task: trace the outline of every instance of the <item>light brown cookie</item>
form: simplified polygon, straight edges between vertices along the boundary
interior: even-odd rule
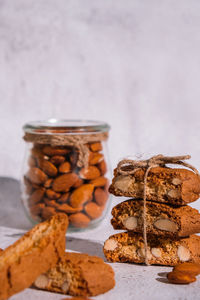
[[[0,256],[0,300],[8,299],[12,295],[30,286],[39,275],[55,265],[63,255],[65,250],[65,235],[68,224],[68,217],[64,214],[57,214],[50,219],[37,225],[12,245],[5,249]]]
[[[147,200],[151,200],[153,201],[167,203],[175,205],[184,205],[188,203],[192,202],[198,199],[200,194],[200,176],[189,170],[183,169],[155,167],[151,169],[147,178],[147,186],[146,190]],[[132,175],[119,175],[116,168],[114,171],[114,177],[108,191],[116,196],[121,196],[137,198],[143,198],[144,178],[145,170],[141,169],[137,171]]]
[[[191,235],[190,237],[177,240],[172,240],[168,238],[163,237],[163,238],[153,235],[148,235],[148,246],[147,257],[150,264],[156,264],[161,265],[174,266],[179,263],[187,261],[192,262],[200,263],[200,236],[195,235]],[[123,232],[112,236],[107,239],[104,245],[104,253],[108,261],[115,262],[142,263],[144,263],[145,259],[145,254],[143,238],[141,234],[129,232]]]
[[[163,204],[151,201],[147,201],[146,205],[147,234],[148,233],[154,234],[160,236],[166,236],[170,237],[174,239],[176,238],[188,236],[192,234],[200,232],[200,216],[199,211],[189,206],[173,207],[167,204]],[[131,199],[120,203],[113,208],[112,211],[113,218],[111,219],[111,223],[114,229],[118,229],[129,230],[134,232],[143,233],[143,201],[141,200]]]
[[[53,268],[52,268],[47,272],[38,277],[34,283],[34,286],[38,288],[50,291],[55,292],[72,295],[73,296],[95,296],[104,293],[113,288],[115,284],[114,277],[114,273],[111,267],[107,264],[100,258],[95,256],[90,256],[86,254],[74,253],[66,253],[62,260]]]

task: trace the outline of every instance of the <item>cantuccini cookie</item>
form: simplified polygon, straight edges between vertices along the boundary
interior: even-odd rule
[[[63,259],[53,268],[52,268],[46,273],[39,276],[34,283],[34,286],[38,288],[50,291],[55,292],[72,295],[73,296],[95,296],[106,292],[114,287],[115,283],[114,277],[114,273],[111,267],[107,264],[100,258],[95,256],[90,256],[86,254],[74,253],[65,253]]]
[[[200,194],[200,176],[189,170],[185,169],[175,168],[159,167],[155,167],[150,170],[147,178],[146,193],[147,200],[151,200],[153,201],[167,203],[175,205],[184,205],[188,203],[192,202],[198,199]],[[130,175],[123,175],[119,173],[117,167],[114,171],[114,177],[108,191],[116,196],[122,196],[138,198],[142,198],[144,189],[144,181],[145,169],[139,168],[134,174]]]
[[[146,221],[147,225],[146,227],[147,233],[150,233],[161,236],[165,236],[173,238],[185,237],[190,235],[196,233],[200,232],[200,216],[199,211],[189,206],[173,207],[169,205],[150,201],[147,201],[146,206]],[[120,203],[113,208],[112,211],[113,218],[111,219],[111,223],[114,229],[130,230],[134,232],[143,233],[144,220],[143,211],[143,201],[141,200],[131,199]]]
[[[36,226],[12,245],[7,248],[0,254],[0,300],[8,299],[12,295],[30,286],[39,275],[45,272],[55,265],[63,255],[65,251],[65,235],[68,224],[68,217],[64,214],[57,214],[50,219]]]
[[[153,264],[173,266],[184,261],[200,263],[200,236],[195,235],[191,235],[190,237],[174,240],[164,237],[160,237],[153,235],[148,235],[148,247],[147,253],[148,263]],[[145,257],[144,240],[142,235],[137,233],[127,232],[123,232],[112,236],[107,239],[104,245],[104,253],[108,261],[115,262],[143,263],[145,262]]]

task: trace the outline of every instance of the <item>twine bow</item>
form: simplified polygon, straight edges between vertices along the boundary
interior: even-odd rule
[[[145,265],[149,265],[147,253],[148,249],[147,236],[146,207],[146,198],[147,178],[149,173],[152,168],[157,167],[166,167],[166,164],[173,164],[182,165],[192,170],[194,173],[199,175],[199,173],[197,169],[191,165],[185,162],[184,160],[190,159],[192,157],[190,155],[178,156],[164,156],[161,154],[154,156],[146,160],[135,160],[125,159],[119,162],[117,168],[118,173],[122,175],[132,175],[137,171],[141,169],[145,169],[144,181],[143,200],[143,237],[144,241],[145,257]]]

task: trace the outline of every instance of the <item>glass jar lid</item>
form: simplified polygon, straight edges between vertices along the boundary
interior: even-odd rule
[[[110,126],[106,123],[100,121],[86,120],[70,120],[60,119],[62,120],[52,118],[47,120],[41,121],[37,121],[26,123],[23,127],[23,129],[26,133],[51,135],[52,134],[61,135],[66,134],[70,134],[74,135],[79,134],[85,134],[107,132],[110,130]]]

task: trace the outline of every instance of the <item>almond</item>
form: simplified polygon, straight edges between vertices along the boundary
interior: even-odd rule
[[[119,190],[124,192],[128,192],[130,188],[135,181],[135,178],[133,177],[128,176],[130,175],[120,175],[118,176],[117,176],[114,183],[114,187]]]
[[[173,270],[174,271],[176,271],[185,272],[195,276],[200,274],[200,264],[187,262],[185,262],[180,264],[179,264],[174,267]]]
[[[152,255],[157,258],[161,258],[162,254],[161,250],[158,248],[153,247],[151,250]]]
[[[44,201],[47,207],[52,207],[56,209],[58,209],[56,208],[60,205],[54,200],[49,200],[48,198],[44,198]]]
[[[91,200],[92,199],[93,189],[94,191],[94,186],[91,184],[84,184],[72,192],[70,199],[70,203],[73,208],[77,208],[82,206],[85,203]]]
[[[104,244],[104,249],[107,251],[114,251],[118,246],[118,242],[115,240],[111,238],[110,238],[106,240]]]
[[[69,222],[75,227],[79,228],[83,228],[87,227],[90,222],[90,220],[87,216],[82,213],[76,213],[69,216]]]
[[[188,284],[196,281],[196,277],[195,276],[188,273],[177,271],[173,271],[169,273],[168,272],[167,277],[170,283],[181,284]]]
[[[44,207],[42,210],[42,218],[45,220],[56,214],[56,212],[55,208],[51,207]]]
[[[63,203],[67,202],[68,199],[70,194],[69,192],[65,192],[67,193],[63,193],[62,195],[58,200],[59,203]]]
[[[107,166],[105,160],[102,160],[97,166],[101,173],[101,175],[102,175],[106,174],[107,170]]]
[[[46,194],[49,199],[56,199],[60,198],[61,194],[54,191],[50,189],[48,189],[47,191],[46,189]]]
[[[154,227],[158,228],[156,229],[172,232],[177,232],[178,228],[177,224],[174,222],[168,219],[161,218],[157,220],[154,223]]]
[[[74,185],[73,186],[74,188],[78,188],[79,187],[83,184],[83,180],[80,178],[78,178],[78,179]]]
[[[55,177],[57,174],[57,168],[49,161],[42,159],[38,159],[38,165],[40,168],[41,169],[48,175],[52,177]]]
[[[65,157],[63,156],[55,155],[57,156],[52,156],[50,160],[53,164],[58,165],[59,165],[65,161]]]
[[[30,207],[30,211],[32,215],[37,216],[41,213],[42,209],[46,206],[45,205],[44,203],[39,203],[37,204],[36,204]]]
[[[100,176],[100,172],[98,168],[94,166],[87,166],[89,167],[82,168],[80,171],[80,177],[84,179],[91,180],[96,178]]]
[[[102,149],[102,144],[99,142],[95,142],[97,143],[93,143],[89,144],[89,146],[91,150],[91,151],[95,152],[103,150]]]
[[[31,167],[27,174],[28,179],[32,182],[36,184],[40,184],[39,185],[44,183],[47,179],[47,177],[45,173],[41,170],[39,168],[33,167],[32,169]]]
[[[30,206],[31,205],[35,204],[39,202],[40,202],[44,195],[45,191],[45,189],[43,188],[38,188],[40,189],[36,189],[31,195],[29,199]]]
[[[101,206],[104,206],[108,199],[108,193],[102,189],[101,188],[97,188],[94,193],[94,198],[97,204]]]
[[[51,178],[47,179],[48,180],[44,183],[44,187],[49,188],[51,187],[53,179]]]
[[[62,175],[61,175],[56,178],[53,182],[53,190],[57,192],[66,191],[70,189],[76,182],[78,180],[78,176],[74,173],[70,173]]]
[[[76,166],[78,159],[79,155],[77,151],[75,150],[74,149],[70,155],[70,161],[73,167]]]
[[[179,199],[181,195],[180,191],[177,189],[172,189],[168,191],[168,195],[170,198],[174,198],[174,199],[178,198]]]
[[[138,225],[138,218],[133,216],[130,216],[128,217],[123,220],[122,221],[122,222],[124,226],[127,230],[131,230],[135,229]]]
[[[37,147],[33,147],[31,150],[31,153],[33,157],[37,160],[39,158],[48,160],[50,158],[44,154],[41,150],[41,149]]]
[[[82,207],[76,208],[74,208],[67,204],[61,204],[59,205],[58,205],[57,209],[60,211],[64,212],[68,214],[69,213],[76,213],[82,210]]]
[[[42,150],[44,154],[45,154],[49,156],[62,155],[66,155],[69,151],[68,149],[60,147],[57,147],[45,146]]]
[[[62,163],[59,167],[59,172],[62,173],[69,173],[71,169],[71,166],[69,162],[66,162]]]
[[[139,248],[137,251],[137,255],[142,258],[145,258],[145,248]],[[149,249],[147,249],[147,258],[149,261],[152,257],[152,255]]]
[[[101,162],[104,158],[103,154],[99,153],[90,152],[89,157],[89,164],[91,165],[95,165]]]
[[[107,185],[108,181],[108,179],[102,176],[99,177],[90,181],[90,183],[94,185],[96,187],[102,187],[106,185]]]
[[[172,180],[172,184],[176,185],[180,185],[182,183],[181,179],[177,178],[173,178]]]
[[[31,183],[28,179],[28,177],[27,179],[25,175],[24,177],[25,191],[26,194],[30,195],[33,191],[33,187]]]
[[[85,211],[87,214],[91,219],[95,219],[99,218],[102,214],[103,210],[104,209],[93,202],[91,202],[85,205]]]
[[[48,277],[44,274],[42,274],[38,277],[37,278],[34,283],[35,286],[40,289],[44,289],[48,287],[49,281]]]
[[[28,160],[28,165],[31,167],[35,167],[36,166],[36,162],[33,156],[30,156]]]

